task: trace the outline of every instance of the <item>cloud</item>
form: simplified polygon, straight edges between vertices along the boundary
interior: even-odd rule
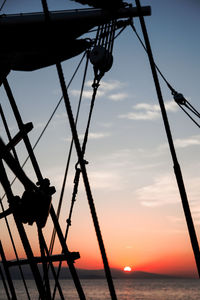
[[[90,132],[88,138],[94,140],[105,138],[110,136],[110,133],[105,133],[101,132],[95,133],[91,132],[91,134]],[[82,133],[80,136],[79,134],[79,138],[83,140],[84,136]]]
[[[118,80],[108,80],[110,81],[105,82],[107,81],[102,81],[101,80],[99,89],[104,92],[109,92],[111,91],[120,89],[126,86],[126,84]],[[91,81],[87,81],[86,86],[91,87],[93,82]]]
[[[124,93],[118,93],[110,95],[109,94],[108,98],[114,101],[121,101],[128,97],[128,94]]]
[[[179,138],[175,139],[174,142],[175,148],[185,148],[193,146],[197,146],[200,145],[200,135],[195,135],[193,136],[181,139]],[[158,145],[158,150],[164,150],[168,148],[168,145],[169,144],[165,143],[163,144],[159,146]]]
[[[197,136],[191,136],[190,138],[182,139],[175,139],[175,146],[179,148],[185,148],[191,146],[200,145],[200,135],[195,135]]]
[[[143,206],[150,207],[154,207],[161,206],[169,204],[174,204],[179,202],[179,197],[178,190],[176,185],[175,178],[172,178],[174,177],[169,175],[165,175],[163,176],[155,179],[153,183],[140,188],[136,191],[136,194],[139,200]]]
[[[110,80],[106,82],[105,81],[101,81],[98,89],[97,96],[100,97],[106,96],[108,98],[113,101],[118,101],[123,100],[128,97],[128,94],[123,92],[118,93],[117,91],[120,89],[124,88],[126,85],[125,83],[121,82],[118,80]],[[87,81],[85,85],[87,87],[86,88],[83,92],[83,98],[87,99],[91,99],[92,97],[93,91],[92,87],[93,81]],[[77,97],[80,95],[80,90],[73,89],[69,91],[71,95]],[[111,93],[114,91],[115,91],[115,93]]]
[[[118,191],[122,189],[121,182],[121,176],[119,173],[110,171],[100,171],[96,172],[94,171],[90,171],[89,174],[90,181],[92,186],[94,190],[95,189],[111,190]]]
[[[90,132],[88,136],[88,139],[91,140],[96,140],[106,138],[110,136],[110,133],[108,132],[100,132],[96,133],[94,132]],[[84,134],[79,134],[79,139],[82,140],[84,139]],[[71,137],[70,137],[66,139],[68,140],[66,141],[71,141]]]
[[[160,106],[157,104],[141,103],[139,103],[133,106],[133,112],[130,112],[126,114],[120,115],[119,114],[119,118],[123,118],[131,120],[155,120],[160,118],[161,117]],[[170,112],[176,112],[178,107],[177,108],[177,104],[173,101],[169,101],[165,103],[166,110]]]
[[[109,128],[113,127],[113,123],[111,122],[109,122],[105,123],[107,122],[103,123],[99,122],[98,125],[104,128]]]
[[[142,112],[134,113],[136,112],[131,112],[127,114],[121,115],[118,117],[131,120],[154,120],[159,118],[159,113],[157,112],[149,111],[145,111],[147,112]]]
[[[178,203],[181,207],[181,200],[178,188],[175,177],[172,175],[164,175],[159,177],[157,177],[152,184],[147,185],[140,188],[136,191],[137,198],[138,198],[142,206],[149,207],[159,207],[169,205],[173,205]],[[194,177],[185,181],[185,186],[190,208],[193,216],[196,222],[199,222],[200,216],[200,205],[199,201],[200,195],[200,190],[199,186],[200,178],[198,177],[194,178]],[[179,222],[182,220],[177,216],[175,217],[170,217],[172,222]]]
[[[92,89],[90,90],[84,90],[83,93],[82,97],[85,99],[91,99],[92,97],[93,91]],[[70,90],[70,94],[73,96],[78,97],[80,96],[80,90]],[[104,94],[105,93],[99,90],[98,91],[98,96],[103,96]]]

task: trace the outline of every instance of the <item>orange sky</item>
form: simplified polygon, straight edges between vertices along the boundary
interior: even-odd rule
[[[113,216],[99,208],[99,220],[106,249],[109,262],[111,268],[115,268],[122,269],[126,266],[130,266],[133,270],[173,275],[197,277],[196,267],[184,218],[183,217],[180,225],[174,227],[167,222],[163,216],[158,216],[154,210],[147,212],[144,208],[143,215],[136,214],[125,206],[121,211],[121,215],[113,214]],[[102,261],[92,221],[85,195],[82,201],[86,201],[84,206],[74,211],[73,222],[69,232],[67,243],[70,251],[78,251],[82,257],[74,263],[77,268],[95,269],[99,269],[103,268]],[[37,233],[35,225],[31,226],[25,225],[25,228],[30,239],[34,252],[39,256],[39,246],[37,240]],[[2,241],[6,253],[7,259],[14,259],[14,254],[4,224],[2,227]],[[14,221],[9,216],[12,226],[12,233],[14,234],[16,243],[21,257],[25,257],[17,231],[14,225]],[[47,225],[44,229],[48,244],[51,236],[52,223],[49,217]],[[54,254],[60,253],[61,249],[57,238],[56,240]],[[61,225],[64,231],[66,227],[66,218],[61,216]],[[120,218],[126,220],[126,222],[120,222]],[[127,215],[124,218],[123,214]]]
[[[93,118],[85,157],[89,162],[87,168],[95,204],[110,267],[122,269],[127,265],[136,270],[169,274],[197,276],[196,268],[179,194],[173,171],[173,166],[168,147],[150,70],[146,54],[129,27],[116,41],[113,67],[101,82]],[[184,1],[184,9],[180,9],[180,1],[163,1],[151,0],[152,16],[146,18],[147,25],[152,41],[152,45],[156,61],[171,83],[188,98],[195,107],[199,108],[199,61],[199,32],[200,24],[198,1]],[[8,77],[24,122],[33,122],[34,128],[29,136],[33,146],[61,96],[61,92],[55,66],[31,72],[11,72]],[[200,139],[199,130],[182,112],[173,100],[171,93],[162,82],[162,88],[174,140],[185,183],[198,237],[200,237],[200,210],[199,199],[200,165],[199,161]],[[71,139],[71,134],[64,105],[61,105],[47,131],[35,151],[43,176],[50,179],[57,191],[52,202],[56,210]],[[75,264],[79,268],[102,268],[102,262],[83,185],[80,184],[67,243],[71,251],[80,251],[81,259]],[[65,230],[73,188],[74,167],[77,162],[75,150],[72,156],[60,221],[63,233]],[[78,133],[82,136],[85,128],[91,97],[91,81],[94,77],[91,64],[86,85],[78,128]],[[78,101],[84,67],[82,64],[82,70],[69,89],[70,98],[74,114]],[[17,126],[10,109],[3,86],[0,91],[2,105],[7,117],[13,137],[18,131]],[[1,220],[1,238],[8,260],[15,257],[4,221]],[[67,83],[81,58],[77,57],[62,64]],[[35,254],[40,255],[35,226],[25,226]],[[9,217],[10,225],[20,256],[25,256],[13,219]],[[44,230],[48,244],[53,230],[50,218]],[[28,155],[21,143],[17,148],[22,163]],[[30,162],[24,169],[33,181],[37,181]],[[5,6],[5,14],[9,13],[17,3],[8,2]],[[60,9],[67,9],[63,1],[54,1],[55,11],[59,2]],[[14,186],[15,195],[20,194],[22,187]],[[54,253],[61,251],[57,238]],[[36,9],[25,2],[27,12]],[[1,122],[0,127],[3,139],[7,139]],[[79,5],[72,1],[66,1],[74,5]],[[1,190],[0,196],[5,193]]]

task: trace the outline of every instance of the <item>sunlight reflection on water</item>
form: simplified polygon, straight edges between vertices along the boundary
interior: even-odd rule
[[[187,300],[200,300],[200,291],[199,280],[187,279],[170,280],[166,279],[162,280],[148,279],[144,280],[138,279],[135,280],[131,279],[125,279],[121,280],[114,280],[118,300]],[[111,300],[109,293],[106,282],[103,280],[81,280],[81,281],[87,300]],[[64,295],[66,299],[74,300],[78,300],[79,298],[73,284],[72,280],[60,280]],[[23,300],[28,299],[24,291],[22,283],[20,280],[15,280],[14,283],[16,290],[18,299]],[[34,282],[31,280],[27,280],[27,283],[32,300],[38,299],[38,294],[36,290]],[[0,282],[0,300],[6,299],[6,297],[1,281]],[[60,299],[60,296],[57,294],[56,300]]]

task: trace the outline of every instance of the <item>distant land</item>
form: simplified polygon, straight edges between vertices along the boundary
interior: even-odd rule
[[[172,276],[160,274],[151,273],[139,271],[134,271],[127,273],[121,270],[117,269],[111,269],[111,271],[113,279],[167,279],[178,278],[178,276]],[[103,269],[98,270],[78,269],[77,268],[77,272],[81,280],[82,279],[103,279],[105,278],[105,274]],[[71,279],[71,275],[68,268],[66,267],[62,267],[59,279]],[[10,270],[11,275],[12,279],[21,279],[21,276],[18,267],[11,267]],[[23,274],[24,272],[24,277],[27,279],[33,279],[32,273],[29,266],[22,266]],[[50,270],[49,274],[49,278],[53,280],[53,276]],[[40,271],[42,272],[42,266],[40,263],[38,266]],[[57,267],[55,267],[55,271],[57,271]],[[179,277],[182,278],[184,277]]]

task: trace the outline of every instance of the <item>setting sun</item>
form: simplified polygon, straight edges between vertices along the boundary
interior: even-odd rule
[[[131,272],[131,270],[132,270],[130,266],[126,266],[125,268],[124,266],[124,271],[127,272]]]

